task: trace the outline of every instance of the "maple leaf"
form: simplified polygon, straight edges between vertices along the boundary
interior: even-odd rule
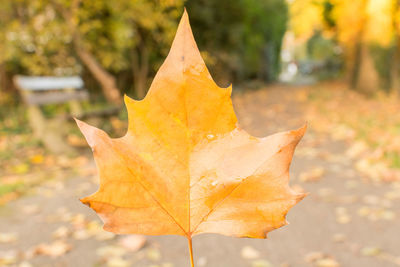
[[[292,131],[279,133],[263,138],[252,137],[238,126],[231,100],[231,88],[221,88],[216,85],[206,67],[195,42],[185,10],[170,51],[165,61],[156,75],[147,95],[143,100],[138,101],[125,97],[129,120],[128,132],[122,138],[112,139],[103,131],[79,121],[77,123],[92,149],[100,177],[100,187],[96,193],[80,200],[97,212],[104,222],[104,229],[118,234],[182,235],[187,237],[191,248],[191,237],[203,233],[217,233],[232,236],[242,237],[265,238],[267,232],[286,224],[285,216],[289,209],[305,196],[289,189],[289,167],[295,148],[305,131],[305,127]]]

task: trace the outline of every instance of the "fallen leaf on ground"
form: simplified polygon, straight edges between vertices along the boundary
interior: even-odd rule
[[[110,240],[114,239],[116,235],[114,233],[110,232],[103,231],[99,231],[95,236],[95,239],[101,241]]]
[[[378,196],[374,195],[367,195],[363,197],[363,202],[370,205],[378,205],[380,202],[380,198]]]
[[[346,224],[350,222],[351,220],[351,218],[349,214],[348,213],[347,209],[344,207],[336,207],[336,221],[341,224]]]
[[[199,257],[197,260],[197,266],[202,267],[202,266],[206,266],[207,264],[207,258],[205,257]]]
[[[95,220],[87,223],[85,227],[86,227],[86,231],[87,233],[90,237],[94,236],[96,240],[102,241],[114,239],[115,238],[115,234],[110,232],[103,231],[101,224],[96,220]]]
[[[381,254],[382,253],[382,249],[378,247],[365,247],[361,249],[360,253],[364,256],[368,256],[372,257],[373,256],[377,256]]]
[[[24,205],[22,208],[22,212],[29,215],[35,214],[39,212],[40,210],[38,206],[39,205],[31,204],[29,205]]]
[[[74,227],[78,229],[84,228],[87,222],[84,214],[79,213],[74,215],[70,218],[70,223],[73,224]]]
[[[242,248],[241,253],[242,258],[247,259],[256,259],[260,257],[260,252],[254,248],[250,246],[246,246]]]
[[[385,192],[384,198],[388,199],[389,200],[396,200],[400,199],[400,190],[396,190],[398,191],[390,191],[386,193]]]
[[[156,248],[148,248],[146,251],[146,256],[149,260],[154,261],[159,261],[161,259],[161,255],[160,251]]]
[[[39,154],[35,154],[37,155],[33,155],[30,159],[30,162],[34,164],[39,164],[43,163],[44,159],[43,155]]]
[[[346,181],[345,184],[346,189],[354,189],[358,187],[359,186],[359,182],[355,180],[348,180],[350,181]]]
[[[375,207],[363,206],[358,209],[358,214],[359,216],[368,218],[371,221],[385,220],[390,221],[395,219],[396,218],[396,214],[394,211],[380,207]]]
[[[26,261],[21,262],[18,266],[19,267],[32,267],[34,266],[30,263]]]
[[[340,266],[338,262],[335,260],[331,258],[322,258],[324,259],[320,259],[315,262],[315,265],[318,267],[338,267]]]
[[[332,239],[333,239],[334,242],[340,243],[346,241],[347,237],[346,235],[341,233],[338,233],[334,235]]]
[[[0,251],[0,266],[4,266],[13,264],[17,261],[17,257],[18,255],[17,251],[13,250],[8,250],[4,251]]]
[[[345,154],[351,158],[355,158],[359,157],[362,153],[365,153],[368,149],[368,147],[366,143],[361,141],[356,141],[358,142],[354,142],[346,151]]]
[[[123,247],[132,252],[135,252],[141,249],[146,243],[146,237],[142,235],[127,235],[129,236],[125,236],[119,239],[119,245]]]
[[[131,263],[128,261],[122,258],[116,257],[114,257],[107,260],[107,266],[110,267],[127,267],[131,266]]]
[[[164,263],[162,264],[154,264],[147,266],[150,267],[173,267],[174,265],[170,263]]]
[[[127,250],[118,246],[110,246],[112,245],[108,246],[101,247],[96,250],[96,254],[101,257],[105,259],[113,258],[114,257],[116,258],[121,257],[127,253]]]
[[[20,163],[18,164],[13,166],[13,170],[15,174],[25,174],[29,172],[30,168],[29,164],[24,163]]]
[[[326,254],[322,252],[309,252],[304,258],[304,260],[309,263],[313,263],[315,267],[338,267],[340,266],[338,262],[329,255]]]
[[[17,241],[18,237],[18,234],[16,233],[0,233],[0,243],[9,243]]]
[[[318,189],[318,194],[324,201],[329,202],[333,201],[335,198],[335,190],[332,188],[325,188],[327,187]]]
[[[305,190],[301,185],[297,184],[293,184],[295,185],[292,185],[292,190],[299,194],[303,194],[307,192]]]
[[[55,241],[52,243],[44,243],[39,245],[34,249],[34,253],[38,255],[44,255],[54,257],[58,257],[63,255],[72,249],[72,246],[64,241]]]
[[[69,235],[70,232],[68,228],[64,226],[61,226],[55,230],[52,234],[52,237],[56,239],[65,238]]]
[[[251,264],[252,267],[273,267],[273,266],[269,261],[265,260],[255,260],[257,261],[253,261]]]
[[[85,229],[80,229],[75,231],[74,231],[72,235],[73,238],[77,240],[85,240],[91,237],[91,234]]]
[[[317,251],[314,251],[307,253],[304,258],[304,259],[307,263],[311,263],[317,261],[315,260],[322,259],[324,257],[324,253]]]
[[[314,182],[319,181],[325,172],[325,169],[321,167],[315,167],[309,171],[303,172],[299,175],[299,180],[302,182]]]

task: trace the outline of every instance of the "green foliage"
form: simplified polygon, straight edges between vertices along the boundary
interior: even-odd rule
[[[312,72],[318,79],[322,80],[335,78],[340,75],[343,63],[343,59],[341,54],[341,50],[339,45],[334,39],[330,38],[324,37],[322,30],[316,30],[310,39],[309,38],[306,44],[306,57],[309,62],[315,65]]]
[[[8,193],[19,191],[23,189],[24,188],[24,184],[20,182],[16,183],[10,184],[4,184],[0,185],[0,197]]]
[[[332,0],[326,0],[322,2],[323,11],[322,14],[323,20],[327,28],[330,29],[334,28],[336,25],[336,21],[334,17],[334,9],[335,5],[332,2]]]
[[[83,69],[72,42],[75,35],[82,36],[82,46],[95,56],[102,67],[117,76],[126,71],[130,71],[132,67],[131,53],[143,43],[148,47],[151,70],[155,71],[160,64],[160,61],[166,54],[176,28],[178,19],[182,12],[183,1],[155,0],[132,0],[110,1],[103,0],[93,1],[47,0],[3,0],[0,9],[0,37],[2,52],[0,62],[5,62],[8,73],[13,73],[33,75],[65,75],[80,74]],[[73,3],[78,3],[76,12],[73,12]]]
[[[72,0],[3,0],[0,9],[0,62],[9,76],[16,74],[39,75],[71,75],[78,74],[87,79],[86,68],[76,49],[86,49],[107,72],[116,77],[119,88],[126,92],[131,89],[135,80],[140,78],[146,82],[153,76],[167,54],[185,3],[188,10],[196,38],[206,60],[217,80],[229,82],[256,78],[269,81],[275,78],[279,69],[279,57],[282,38],[285,31],[288,17],[286,0],[241,0],[237,1],[223,0],[122,0],[115,1],[99,0],[94,1]],[[91,90],[93,81],[87,80],[86,83]],[[78,36],[80,41],[77,48],[76,40]]]
[[[14,72],[37,75],[60,75],[76,73],[78,70],[78,65],[68,45],[71,39],[71,35],[66,26],[58,17],[54,8],[51,6],[49,1],[37,1],[19,0],[17,1],[2,1],[0,21],[0,39],[4,40],[3,45],[3,56],[2,60],[6,62],[8,70]]]
[[[384,156],[390,163],[390,167],[393,168],[400,169],[400,154],[397,152],[386,152]]]
[[[279,57],[283,36],[286,30],[286,23],[288,19],[288,9],[285,1],[277,0],[262,1],[256,0],[244,0],[245,20],[244,41],[243,43],[244,61],[246,68],[245,77],[257,74],[258,77],[266,81],[274,80],[278,76],[280,58]]]
[[[276,78],[279,67],[279,58],[281,43],[286,27],[288,16],[287,6],[285,0],[242,0],[238,1],[218,0],[187,0],[187,6],[191,16],[191,23],[198,43],[201,50],[210,51],[209,63],[213,63],[212,70],[217,77],[223,80],[233,79],[240,80],[252,78],[258,78],[268,81]]]
[[[394,47],[384,47],[378,44],[371,44],[370,47],[371,54],[373,58],[375,67],[377,72],[378,72],[380,80],[380,87],[387,91],[391,88],[390,87],[391,73],[390,73],[393,62],[393,57]]]

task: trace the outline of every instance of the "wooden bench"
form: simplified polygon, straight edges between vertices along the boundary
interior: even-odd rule
[[[47,118],[43,113],[40,106],[51,104],[68,103],[71,115],[78,117],[83,116],[83,111],[79,102],[88,99],[88,92],[84,88],[83,80],[79,76],[63,77],[50,77],[28,76],[14,76],[14,82],[28,108],[28,117],[30,125],[33,130],[35,136],[43,142],[46,147],[53,152],[57,153],[64,152],[71,152],[72,148],[68,146],[61,130],[67,128],[61,123],[65,123],[66,116],[51,119]]]

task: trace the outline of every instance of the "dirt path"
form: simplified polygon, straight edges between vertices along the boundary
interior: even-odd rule
[[[215,235],[203,235],[194,238],[194,250],[197,266],[221,267],[312,266],[327,267],[340,266],[363,267],[400,266],[400,187],[395,184],[373,184],[354,170],[352,161],[345,156],[348,144],[331,140],[328,136],[317,135],[310,120],[308,132],[296,151],[292,167],[291,184],[298,189],[303,189],[311,194],[288,214],[289,225],[270,233],[268,240],[238,239]],[[79,267],[102,266],[136,266],[185,267],[189,265],[186,239],[174,236],[149,237],[145,246],[137,252],[131,252],[124,246],[118,245],[124,237],[105,234],[101,229],[96,215],[88,208],[79,203],[78,198],[94,191],[97,186],[89,175],[62,181],[52,181],[38,188],[30,195],[15,201],[0,209],[0,264],[20,267],[39,266],[68,266]],[[241,126],[255,136],[262,136],[279,131],[298,128],[306,121],[305,108],[296,98],[297,88],[275,86],[268,89],[235,95],[234,102]],[[37,248],[40,243],[48,244]],[[93,166],[89,166],[89,174]]]

